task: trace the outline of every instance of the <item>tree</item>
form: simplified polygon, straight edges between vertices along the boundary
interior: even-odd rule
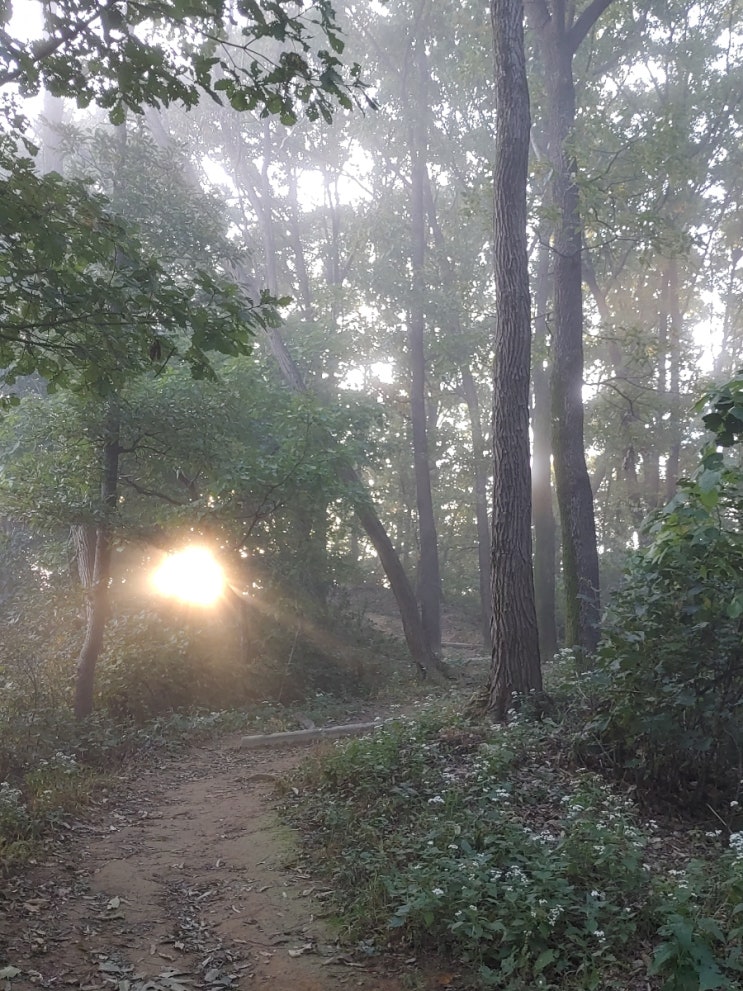
[[[567,0],[537,0],[529,5],[530,22],[537,36],[545,72],[547,145],[553,172],[551,200],[557,215],[553,243],[554,263],[554,312],[551,386],[552,390],[553,446],[557,495],[562,533],[563,571],[566,595],[566,642],[592,654],[598,642],[600,617],[599,574],[592,491],[585,460],[583,395],[583,323],[581,258],[582,234],[575,156],[570,141],[576,114],[576,100],[572,59],[586,36],[613,0],[593,0],[579,15]]]
[[[343,45],[335,26],[333,9],[326,0],[316,5],[321,31],[332,51],[315,46],[312,28],[277,5],[251,4],[249,17],[240,17],[238,41],[229,38],[226,27],[233,14],[226,3],[198,0],[185,6],[178,2],[96,4],[87,0],[61,0],[45,9],[45,37],[40,41],[22,42],[0,27],[0,87],[5,88],[3,109],[10,129],[1,139],[4,202],[8,204],[2,231],[0,322],[0,359],[6,383],[36,370],[54,387],[62,385],[92,390],[104,399],[106,425],[101,452],[101,518],[96,522],[94,547],[90,529],[79,530],[80,575],[88,583],[86,637],[79,657],[75,711],[79,719],[91,714],[93,700],[93,677],[105,626],[112,545],[112,514],[116,512],[120,446],[119,392],[126,381],[149,365],[160,365],[180,351],[197,377],[212,374],[208,350],[245,351],[255,328],[266,323],[270,307],[262,295],[244,301],[226,281],[200,270],[182,285],[146,254],[101,198],[91,196],[84,183],[67,183],[55,174],[39,178],[30,160],[18,154],[24,122],[8,89],[17,86],[25,96],[44,88],[55,96],[74,96],[81,107],[93,102],[108,110],[111,121],[122,128],[127,112],[177,101],[192,107],[205,92],[219,103],[223,93],[235,110],[259,107],[264,116],[276,113],[286,125],[296,121],[296,104],[304,104],[308,117],[330,120],[333,103],[351,108],[350,91],[361,86],[355,67],[348,84],[338,72]],[[181,47],[163,46],[155,28],[175,30]]]
[[[494,342],[493,413],[494,490],[492,528],[492,656],[487,706],[497,720],[505,720],[514,693],[520,696],[542,688],[532,566],[530,449],[529,438],[530,304],[526,228],[526,193],[529,150],[530,116],[523,33],[523,0],[490,0],[495,56],[496,134],[494,161],[494,267],[496,295]]]

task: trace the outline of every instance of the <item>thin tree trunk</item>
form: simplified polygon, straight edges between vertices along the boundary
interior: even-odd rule
[[[552,658],[557,650],[556,601],[556,528],[551,477],[551,405],[549,375],[545,357],[549,354],[547,313],[550,301],[550,262],[549,235],[545,232],[541,238],[537,265],[535,298],[534,349],[535,353],[532,365],[533,415],[532,484],[534,538],[534,568],[535,596],[541,658]]]
[[[494,264],[496,299],[494,346],[494,391],[493,424],[494,486],[492,529],[492,654],[487,707],[496,720],[505,720],[515,694],[541,693],[542,685],[532,566],[530,450],[529,439],[530,307],[526,227],[527,218],[526,191],[529,147],[530,115],[524,51],[523,0],[490,0],[495,55],[496,133],[494,164]]]
[[[410,130],[411,178],[411,246],[412,290],[407,334],[411,377],[410,394],[411,418],[420,550],[418,577],[418,592],[423,626],[432,652],[438,656],[441,648],[441,589],[437,531],[434,512],[429,458],[426,408],[425,307],[425,264],[427,233],[425,195],[428,178],[426,156],[427,139],[424,116],[426,111],[425,74],[426,69],[423,51],[423,38],[415,40],[414,62],[418,85],[416,118]]]
[[[680,396],[681,334],[682,317],[679,293],[678,260],[673,258],[669,260],[667,273],[669,312],[669,407],[670,417],[668,427],[669,434],[668,455],[666,470],[665,498],[669,502],[675,493],[680,470],[681,433],[680,426],[681,400]]]
[[[109,589],[111,574],[112,536],[112,518],[116,510],[120,445],[120,417],[116,400],[107,401],[101,460],[103,470],[101,483],[100,498],[104,519],[96,526],[92,575],[90,571],[91,528],[81,527],[77,535],[78,548],[84,552],[78,555],[78,567],[85,587],[86,607],[86,628],[84,641],[77,662],[75,688],[74,711],[76,719],[82,720],[93,712],[95,668],[102,648],[105,625],[108,617]]]
[[[474,478],[475,510],[478,550],[478,571],[481,609],[481,628],[484,644],[490,647],[491,606],[490,583],[490,527],[487,500],[487,480],[483,454],[485,447],[477,389],[474,377],[468,364],[463,363],[460,368],[463,392],[469,415],[474,461]]]

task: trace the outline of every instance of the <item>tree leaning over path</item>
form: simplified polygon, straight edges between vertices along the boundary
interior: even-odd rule
[[[532,565],[530,451],[529,438],[530,306],[526,228],[530,113],[524,49],[523,0],[490,0],[495,56],[496,134],[494,172],[494,266],[496,301],[494,344],[493,415],[494,490],[492,528],[492,657],[488,693],[488,709],[497,720],[505,720],[513,693],[524,695],[542,688]]]

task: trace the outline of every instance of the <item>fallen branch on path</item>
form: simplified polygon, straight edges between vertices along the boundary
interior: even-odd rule
[[[242,749],[256,749],[268,747],[288,746],[344,737],[365,735],[374,731],[384,724],[379,722],[356,723],[323,727],[317,727],[308,729],[242,737],[240,745]]]

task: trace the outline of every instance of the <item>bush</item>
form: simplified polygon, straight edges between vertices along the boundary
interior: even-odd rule
[[[681,804],[729,801],[738,796],[743,758],[743,537],[738,526],[743,505],[743,476],[738,469],[725,467],[721,453],[707,452],[693,480],[683,483],[677,496],[646,526],[652,543],[631,560],[623,588],[616,593],[609,608],[594,676],[603,696],[603,711],[591,721],[584,739],[598,741],[598,748],[588,745],[583,752],[627,776],[644,788]]]

